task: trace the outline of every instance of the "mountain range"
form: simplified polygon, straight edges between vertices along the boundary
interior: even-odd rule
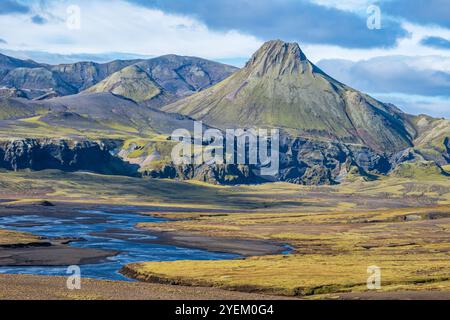
[[[42,99],[77,94],[91,88],[91,92],[102,92],[106,90],[112,91],[117,90],[126,95],[134,95],[133,91],[129,93],[123,91],[129,82],[138,82],[145,78],[145,84],[150,83],[162,89],[166,95],[170,95],[174,99],[186,96],[224,79],[238,69],[230,66],[198,58],[169,55],[147,60],[116,60],[108,63],[80,62],[72,64],[50,65],[16,59],[0,54],[0,84],[3,88],[2,96],[13,96],[31,99]],[[132,68],[124,70],[127,66]],[[115,88],[122,86],[121,90]],[[92,87],[98,84],[96,88]]]
[[[237,128],[278,128],[281,132],[280,157],[280,173],[274,180],[305,184],[332,184],[355,179],[374,179],[381,175],[395,174],[402,175],[402,169],[436,167],[433,172],[446,173],[441,167],[450,163],[450,120],[437,119],[424,115],[416,116],[408,115],[392,104],[381,102],[334,79],[312,63],[297,44],[277,40],[265,43],[241,69],[198,58],[169,55],[146,60],[115,61],[103,64],[88,62],[54,66],[16,59],[0,55],[0,136],[0,166],[9,169],[34,169],[53,168],[65,170],[90,170],[99,172],[98,166],[76,165],[77,152],[93,152],[92,158],[109,159],[103,152],[110,153],[115,160],[103,165],[102,173],[147,175],[156,178],[194,179],[216,183],[252,183],[264,181],[258,174],[258,166],[216,165],[193,165],[175,166],[170,159],[170,151],[173,144],[167,136],[176,128],[193,129],[193,120],[201,120],[207,126],[220,129]],[[117,166],[117,159],[134,166]]]

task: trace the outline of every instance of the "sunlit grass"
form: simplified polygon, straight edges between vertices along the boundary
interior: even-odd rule
[[[17,245],[23,245],[27,244],[40,243],[41,239],[37,236],[27,233],[0,229],[0,246]]]
[[[450,277],[450,256],[446,254],[389,255],[367,253],[361,254],[323,255],[313,254],[305,255],[271,256],[250,258],[243,260],[219,261],[188,261],[141,263],[128,266],[132,273],[144,280],[193,285],[204,285],[237,290],[250,291],[258,291],[286,295],[307,295],[367,290],[366,285],[368,277],[367,268],[371,266],[377,266],[381,268],[382,286],[391,287],[395,284],[399,290],[404,286],[412,286],[423,283],[432,283],[436,285],[431,288],[444,284],[443,290],[449,290],[448,281]]]

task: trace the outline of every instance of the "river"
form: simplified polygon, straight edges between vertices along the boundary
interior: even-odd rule
[[[211,252],[168,245],[162,245],[148,241],[156,239],[151,233],[139,229],[134,226],[138,223],[147,222],[160,222],[164,219],[143,215],[109,209],[104,211],[96,211],[90,210],[80,211],[78,216],[70,217],[50,217],[38,215],[17,215],[0,217],[0,228],[27,232],[37,235],[50,238],[81,238],[85,240],[69,243],[74,247],[121,251],[118,255],[108,258],[104,262],[93,264],[81,265],[81,276],[98,279],[132,281],[118,272],[125,264],[144,261],[206,260],[236,259],[238,255]],[[0,267],[0,273],[66,276],[67,267]],[[114,229],[114,233],[108,233],[110,229]]]

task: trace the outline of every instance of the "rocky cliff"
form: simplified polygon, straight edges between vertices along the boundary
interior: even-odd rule
[[[360,179],[369,180],[380,174],[388,174],[396,164],[394,156],[391,158],[384,154],[380,154],[365,146],[332,142],[317,141],[304,138],[294,138],[287,136],[282,136],[280,143],[280,166],[278,176],[260,176],[260,166],[254,165],[237,165],[233,164],[215,165],[204,164],[200,165],[188,165],[176,166],[168,161],[158,168],[143,168],[144,175],[156,178],[162,178],[188,180],[192,179],[211,183],[228,184],[251,184],[272,181],[281,181],[298,184],[311,185],[336,184],[348,180]],[[161,156],[158,160],[160,163]]]
[[[19,139],[15,140],[5,141],[0,142],[0,167],[9,170],[15,170],[29,169],[33,170],[56,169],[67,171],[89,171],[102,174],[137,176],[139,167],[125,162],[116,155],[117,148],[120,148],[120,142],[111,140],[94,142],[92,141],[77,141],[46,139]]]

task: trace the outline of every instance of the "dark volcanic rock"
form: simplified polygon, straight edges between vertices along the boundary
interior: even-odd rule
[[[368,172],[380,174],[385,174],[390,171],[391,165],[388,156],[383,154],[379,154],[367,147],[359,145],[349,145],[337,142],[332,142],[314,141],[310,139],[283,137],[280,147],[280,171],[279,180],[293,183],[306,184],[332,184],[338,181],[341,173],[344,168],[346,172],[350,171],[350,167],[358,168],[358,174],[364,175]]]
[[[197,166],[191,165],[176,166],[168,164],[160,170],[154,170],[145,172],[145,175],[153,178],[164,179],[196,180],[216,184],[224,184],[233,185],[240,184],[261,183],[265,181],[263,178],[259,177],[255,169],[250,166],[226,164],[222,165],[201,165]]]
[[[450,163],[450,138],[448,137],[446,137],[444,141],[444,145],[446,149],[446,153],[448,153],[443,157],[448,161],[446,162]]]
[[[55,205],[49,201],[43,201],[39,203],[39,205],[47,207],[54,207]]]
[[[279,173],[276,177],[259,176],[260,168],[256,166],[228,164],[222,165],[192,165],[176,166],[167,163],[162,169],[147,171],[145,175],[155,178],[162,178],[188,180],[192,179],[211,183],[228,184],[252,184],[270,181],[280,181],[308,185],[327,185],[339,183],[345,175],[350,174],[370,178],[371,174],[387,174],[391,169],[391,164],[388,155],[379,154],[364,146],[348,145],[337,142],[330,142],[316,141],[300,138],[282,137],[280,143],[280,164]]]
[[[0,143],[0,167],[10,170],[14,170],[29,169],[34,170],[57,169],[65,171],[73,171],[84,170],[104,174],[110,174],[134,176],[138,175],[138,166],[127,163],[113,154],[113,150],[117,148],[118,144],[114,141],[103,141],[99,142],[85,141],[71,141],[46,139],[42,140],[34,139],[21,139]]]

